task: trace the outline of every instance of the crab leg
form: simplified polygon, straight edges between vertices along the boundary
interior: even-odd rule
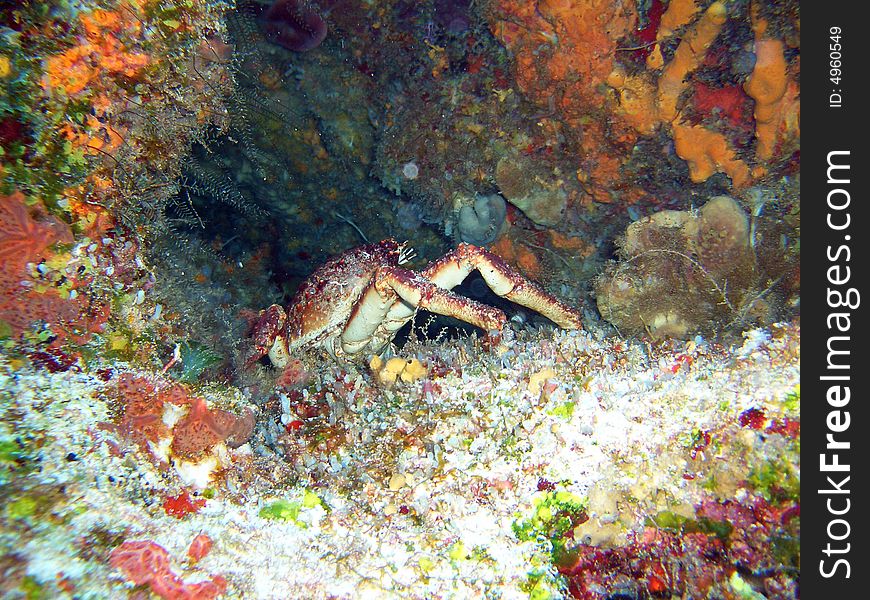
[[[397,305],[404,308],[407,313],[406,322],[418,307],[443,315],[452,316],[488,331],[501,329],[507,319],[502,311],[453,293],[431,281],[422,275],[399,267],[383,267],[377,271],[373,281],[362,295],[341,336],[342,350],[349,354],[357,354],[367,346],[373,351],[380,351],[393,336],[384,336],[385,317]],[[404,322],[388,332],[393,334]]]
[[[278,305],[272,305],[259,313],[259,321],[255,326],[252,334],[253,340],[252,352],[245,363],[248,368],[268,353],[273,363],[279,366],[285,366],[289,359],[286,342],[282,334],[286,321],[286,315],[284,309]]]
[[[468,244],[460,244],[457,248],[431,264],[420,274],[441,288],[450,289],[458,285],[474,270],[478,270],[492,291],[502,297],[540,313],[564,329],[578,329],[582,327],[580,315],[577,311],[545,291],[538,285],[528,280],[499,257],[485,249]],[[398,303],[387,313],[384,326],[394,332],[413,315],[413,309]]]
[[[560,301],[535,283],[527,279],[498,256],[483,248],[467,244],[460,244],[457,248],[429,266],[421,274],[437,285],[446,289],[450,289],[462,282],[469,273],[476,269],[493,292],[502,297],[542,314],[560,327],[566,329],[578,329],[582,327],[580,315],[575,309]]]

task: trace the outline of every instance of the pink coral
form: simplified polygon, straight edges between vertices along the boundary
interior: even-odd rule
[[[171,431],[173,440],[171,448],[176,455],[190,459],[197,458],[224,440],[232,449],[245,443],[252,433],[255,421],[254,413],[249,409],[239,416],[227,411],[208,408],[204,399],[191,396],[184,385],[162,383],[157,386],[153,380],[125,372],[118,378],[116,397],[123,403],[124,412],[117,426],[110,425],[104,428],[119,432],[146,452],[151,451],[150,442],[155,442],[171,433],[163,421],[164,404],[168,402],[177,406],[191,405],[188,414],[178,422]]]
[[[73,242],[72,233],[66,224],[48,214],[39,202],[29,207],[25,197],[20,191],[7,196],[0,196],[0,318],[17,338],[42,320],[50,325],[57,342],[70,338],[77,342],[85,341],[91,333],[100,332],[108,316],[109,306],[90,294],[79,294],[76,300],[63,298],[55,286],[37,285],[44,282],[32,276],[25,267],[29,263],[39,263],[51,257],[50,247],[54,244]],[[71,278],[75,287],[84,288],[87,282]]]
[[[123,413],[117,425],[107,424],[100,426],[103,429],[115,432],[128,441],[134,443],[142,450],[151,453],[149,442],[156,442],[167,434],[168,430],[162,419],[164,403],[164,397],[155,391],[154,383],[146,378],[128,373],[122,373],[117,381],[115,395],[123,404]]]
[[[0,196],[0,262],[5,270],[16,271],[19,276],[23,274],[23,268],[29,262],[37,262],[47,257],[46,252],[47,248],[56,242],[72,242],[72,237],[68,227],[59,221],[42,213],[38,206],[30,208],[26,205],[24,195],[18,191],[8,196]]]
[[[190,412],[175,426],[172,447],[173,452],[183,457],[190,458],[196,458],[221,441],[226,441],[230,447],[237,447],[245,442],[252,432],[254,424],[254,413],[248,409],[241,417],[220,409],[209,409],[202,398],[192,398]]]
[[[110,565],[121,571],[127,579],[135,585],[148,585],[153,593],[166,600],[211,600],[226,592],[227,582],[222,576],[216,576],[209,580],[191,584],[186,583],[170,569],[168,553],[163,547],[152,541],[127,541],[115,548],[110,555]]]
[[[187,552],[188,557],[192,563],[198,562],[210,553],[213,543],[211,538],[207,535],[203,533],[199,533],[193,540]]]

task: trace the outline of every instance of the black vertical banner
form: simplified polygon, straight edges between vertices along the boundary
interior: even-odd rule
[[[867,597],[867,513],[870,479],[870,417],[867,410],[865,377],[870,378],[870,365],[866,357],[866,303],[870,302],[868,286],[868,240],[867,181],[870,177],[866,139],[867,113],[870,109],[868,53],[864,3],[841,0],[830,2],[804,2],[801,6],[801,172],[802,236],[801,258],[802,272],[801,325],[802,330],[801,459],[802,484],[801,535],[801,598],[858,598]]]

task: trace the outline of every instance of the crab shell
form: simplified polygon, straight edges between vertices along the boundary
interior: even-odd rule
[[[284,352],[291,353],[300,348],[308,346],[322,346],[333,355],[339,354],[334,342],[338,338],[358,307],[360,297],[373,280],[379,268],[386,266],[398,266],[405,261],[405,245],[389,239],[377,243],[365,245],[351,249],[329,260],[304,281],[297,291],[287,309],[284,345],[279,338],[268,353],[274,364],[283,364],[288,359],[279,356]]]

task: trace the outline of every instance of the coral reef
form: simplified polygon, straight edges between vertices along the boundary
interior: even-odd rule
[[[252,436],[256,416],[250,407],[240,415],[221,409],[210,408],[203,398],[189,395],[188,391],[182,384],[155,382],[140,376],[124,373],[118,377],[112,395],[122,407],[117,424],[102,424],[103,429],[117,434],[121,443],[131,441],[160,464],[172,463],[183,481],[188,485],[205,488],[214,470],[226,462],[224,443],[228,448],[238,448]]]
[[[616,548],[578,547],[568,559],[562,558],[559,569],[566,579],[570,595],[577,599],[592,600],[607,598],[609,590],[623,594],[651,595],[676,594],[690,597],[735,594],[739,597],[791,597],[797,592],[797,582],[793,575],[798,567],[796,543],[799,531],[799,506],[794,503],[774,507],[759,497],[738,503],[706,501],[696,508],[696,517],[690,519],[666,513],[651,518],[652,525],[631,539],[627,545]],[[750,576],[756,580],[754,585],[747,582]]]
[[[311,2],[300,0],[49,0],[4,4],[0,16],[0,597],[337,598],[377,597],[798,598],[800,458],[799,323],[800,293],[800,13],[796,2],[553,0]],[[300,289],[312,297],[306,318],[316,321],[335,294],[356,305],[345,279],[301,284],[332,256],[390,238],[405,242],[407,268],[416,272],[431,260],[447,279],[470,243],[486,247],[484,270],[456,286],[449,302],[497,316],[502,335],[482,337],[472,326],[395,301],[408,325],[350,362],[315,348],[287,355],[279,368],[250,358],[250,330],[263,306],[286,304]],[[578,331],[556,331],[546,317],[510,301],[539,286]],[[513,278],[489,289],[494,272],[515,270],[536,284]],[[421,306],[446,296],[420,283]]]
[[[631,10],[609,0],[588,1],[561,1],[543,3],[539,8],[531,5],[506,1],[493,3],[498,17],[493,24],[494,35],[514,54],[517,83],[521,91],[538,103],[554,102],[567,118],[575,123],[582,117],[584,108],[601,101],[600,88],[612,70],[618,41],[633,28],[635,16]],[[540,47],[540,59],[535,55]]]
[[[212,580],[193,584],[186,583],[171,570],[167,550],[152,541],[126,541],[113,550],[110,556],[110,564],[122,572],[130,582],[137,586],[147,585],[154,594],[166,600],[191,599],[211,600],[223,594],[226,590],[226,580],[220,576],[216,576]]]
[[[306,359],[315,376],[300,390],[271,390],[262,412],[263,427],[247,445],[228,450],[229,461],[201,493],[180,494],[177,473],[161,470],[141,455],[114,452],[115,433],[98,429],[114,409],[113,379],[134,380],[138,375],[118,372],[107,383],[102,362],[92,371],[52,371],[34,362],[22,365],[0,356],[0,464],[15,456],[14,468],[0,488],[0,555],[22,567],[3,580],[8,589],[20,591],[29,585],[56,596],[63,588],[109,597],[142,584],[158,595],[165,589],[225,591],[228,597],[403,595],[413,598],[481,593],[509,596],[575,593],[578,598],[607,598],[625,588],[644,593],[745,589],[795,598],[797,524],[799,332],[793,325],[749,332],[742,346],[729,349],[707,342],[648,345],[620,340],[597,341],[587,333],[521,334],[484,353],[477,339],[414,343],[403,356],[427,356],[429,370],[422,378],[389,386],[373,385],[370,374],[347,370],[331,362]]]
[[[8,94],[4,103],[5,118],[19,129],[19,135],[4,145],[4,183],[41,200],[51,209],[61,208],[83,229],[98,219],[105,232],[108,211],[130,223],[132,214],[123,214],[119,205],[134,213],[171,197],[171,181],[179,171],[177,159],[187,153],[189,145],[209,122],[220,124],[223,94],[219,84],[226,76],[219,42],[214,38],[219,31],[216,18],[226,6],[221,2],[201,3],[194,8],[170,2],[160,6],[122,0],[98,8],[67,5],[43,14],[23,4],[12,18],[22,31],[2,37],[2,53],[14,57],[15,79],[3,82]],[[161,157],[151,157],[153,147],[161,147]],[[142,107],[141,98],[148,98],[149,105]],[[175,89],[186,89],[185,94],[175,94]]]
[[[722,172],[729,176],[735,188],[741,188],[747,185],[750,180],[749,168],[743,161],[736,157],[734,150],[728,146],[727,140],[720,135],[701,126],[693,126],[682,123],[675,123],[673,127],[674,145],[677,154],[687,162],[691,180],[695,182],[703,182],[717,172]]]
[[[582,121],[583,136],[575,166],[587,192],[597,201],[647,202],[647,194],[658,195],[654,186],[643,189],[629,177],[624,150],[640,138],[655,136],[660,129],[674,140],[678,156],[687,161],[692,182],[701,184],[720,171],[731,179],[733,193],[767,174],[771,164],[781,171],[794,150],[798,134],[799,103],[794,75],[800,69],[798,60],[785,61],[784,46],[792,41],[787,31],[797,25],[778,16],[777,29],[787,40],[774,38],[758,4],[751,7],[714,2],[703,8],[693,1],[654,2],[648,7],[611,6],[609,2],[576,2],[548,3],[540,11],[510,2],[493,2],[493,32],[512,53],[518,86],[524,95],[547,110],[566,126],[557,129],[565,137],[576,137]],[[755,104],[755,149],[751,148],[742,132],[747,119],[735,120],[734,102],[744,99]],[[736,61],[752,29],[755,33],[755,65],[752,75]],[[720,123],[716,115],[702,115],[714,94],[717,111],[724,112],[720,104],[732,102],[731,124]],[[733,49],[734,62],[729,62],[729,49]],[[774,153],[774,136],[779,143]]]
[[[19,191],[7,196],[0,196],[0,314],[4,337],[20,338],[37,335],[43,340],[58,344],[66,341],[87,342],[92,335],[104,333],[109,313],[109,304],[115,292],[100,278],[106,268],[115,271],[114,265],[118,265],[118,283],[129,283],[139,273],[121,266],[128,257],[102,244],[71,253],[60,250],[71,246],[74,235],[67,224],[48,213],[38,199],[32,201]]]
[[[763,18],[757,18],[754,24],[755,36],[754,50],[756,57],[755,66],[744,84],[745,91],[755,102],[754,116],[756,124],[757,154],[760,159],[767,160],[774,158],[774,153],[789,154],[799,145],[799,90],[795,76],[789,71],[798,71],[798,66],[790,67],[785,57],[785,42],[767,37],[768,24]]]
[[[686,85],[685,78],[699,67],[707,52],[719,34],[727,18],[727,8],[723,2],[714,2],[701,15],[680,42],[675,51],[672,59],[663,70],[659,79],[656,98],[659,118],[670,123],[678,116],[677,102]]]
[[[672,126],[674,145],[677,155],[687,161],[691,180],[697,183],[703,182],[719,171],[729,176],[735,189],[743,188],[750,180],[749,167],[737,157],[727,138],[720,132],[686,122],[685,117],[678,108],[678,102],[689,87],[688,77],[701,66],[710,48],[715,42],[727,20],[727,5],[715,1],[697,19],[677,46],[670,61],[662,70],[654,90],[645,75],[629,76],[620,65],[608,77],[607,83],[620,92],[620,109],[627,121],[642,135],[652,134],[659,122]],[[674,2],[662,17],[663,26],[659,31],[660,36],[679,24],[685,24],[694,12],[680,7],[686,3]],[[654,57],[662,58],[658,41],[647,61]],[[672,8],[674,16],[670,18]]]

